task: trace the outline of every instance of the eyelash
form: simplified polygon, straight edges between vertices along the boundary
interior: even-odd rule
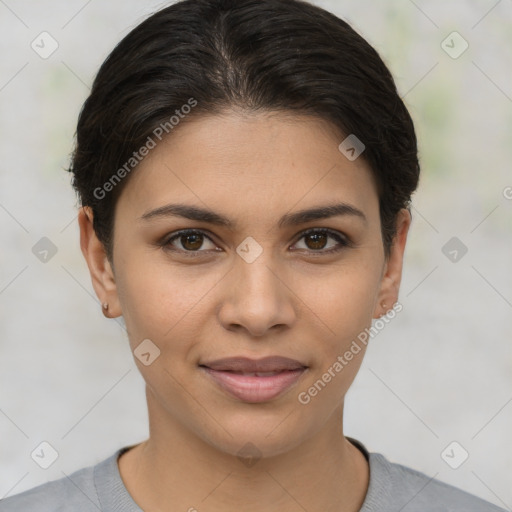
[[[310,253],[314,255],[330,255],[341,251],[346,248],[354,246],[348,237],[344,236],[337,232],[327,228],[312,228],[301,233],[296,243],[297,243],[303,238],[309,235],[319,233],[328,235],[339,243],[337,247],[326,250],[309,250]],[[174,234],[169,238],[164,238],[158,245],[171,252],[180,252],[188,257],[197,257],[201,255],[201,253],[208,252],[199,250],[195,251],[189,251],[178,249],[170,248],[173,241],[185,235],[203,235],[213,243],[215,243],[207,233],[201,230],[191,229],[180,231]]]

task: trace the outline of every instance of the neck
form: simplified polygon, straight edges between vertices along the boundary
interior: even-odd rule
[[[246,511],[290,512],[299,510],[337,512],[356,512],[360,510],[368,487],[369,469],[365,456],[342,435],[343,407],[333,414],[323,428],[291,450],[271,457],[259,457],[258,449],[249,443],[242,454],[234,455],[211,445],[181,424],[169,418],[148,396],[150,427],[150,438],[119,457],[119,469],[126,488],[141,509],[149,511],[202,510],[229,512],[242,509]]]

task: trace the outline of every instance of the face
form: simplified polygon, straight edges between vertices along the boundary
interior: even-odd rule
[[[337,372],[333,366],[365,329],[397,301],[403,253],[410,216],[405,210],[399,218],[399,236],[389,259],[384,257],[376,186],[371,171],[361,157],[352,162],[337,149],[344,137],[329,124],[319,119],[270,113],[247,116],[231,112],[221,115],[189,119],[149,153],[132,174],[116,205],[113,268],[107,263],[84,210],[80,216],[83,248],[100,302],[109,302],[109,316],[123,315],[132,351],[143,352],[146,364],[134,357],[147,385],[149,414],[168,427],[184,429],[221,451],[235,455],[249,440],[266,456],[284,453],[322,431],[331,418],[342,411],[344,397],[360,366],[365,346]],[[223,358],[242,357],[257,359],[277,355],[299,362],[302,370],[282,372],[278,378],[257,376],[229,379],[231,392],[222,385],[228,372],[210,372],[201,365]],[[154,210],[177,204],[213,212],[215,216],[198,218],[185,211],[155,215]],[[334,215],[300,216],[296,213],[342,205]],[[331,379],[315,393],[307,392],[330,369]]]

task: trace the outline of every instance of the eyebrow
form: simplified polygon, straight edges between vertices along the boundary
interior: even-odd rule
[[[208,223],[226,228],[233,231],[235,227],[235,222],[220,214],[211,210],[201,207],[183,204],[169,204],[146,212],[137,220],[142,221],[148,221],[158,218],[179,217],[202,222]],[[314,220],[325,219],[340,216],[353,216],[359,218],[366,224],[367,219],[364,213],[359,209],[354,206],[347,203],[342,202],[340,203],[307,209],[302,210],[292,213],[285,214],[278,222],[278,228],[300,225]]]

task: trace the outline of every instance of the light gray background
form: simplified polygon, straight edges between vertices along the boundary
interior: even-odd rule
[[[390,68],[415,121],[420,143],[422,170],[420,187],[413,199],[413,222],[408,243],[400,299],[405,309],[373,339],[360,373],[347,397],[345,432],[387,457],[462,488],[510,510],[512,506],[512,451],[511,447],[512,399],[512,270],[512,203],[511,174],[512,70],[512,0],[449,1],[392,0],[384,2],[327,0],[315,2],[349,21],[380,52]],[[66,171],[78,114],[98,67],[117,42],[151,12],[165,4],[152,1],[58,1],[0,0],[0,236],[0,497],[17,493],[101,460],[123,445],[139,442],[148,434],[143,382],[134,363],[120,319],[110,321],[102,316],[79,245],[76,202]],[[56,448],[60,456],[48,470],[41,469],[29,455],[44,440]],[[43,31],[48,31],[59,44],[56,53],[43,60],[29,45]],[[440,453],[455,440],[470,454],[458,470],[447,466]],[[458,31],[470,46],[458,59],[451,58],[441,44],[452,31]],[[57,253],[44,264],[31,249],[44,236],[56,245]],[[451,262],[441,249],[454,236],[469,249],[457,262]]]

